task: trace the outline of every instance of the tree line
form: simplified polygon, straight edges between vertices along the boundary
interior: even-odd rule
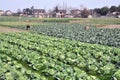
[[[111,6],[110,8],[106,6],[101,8],[95,8],[94,11],[98,14],[103,15],[107,15],[108,12],[112,13],[113,12],[120,12],[120,5],[118,6]]]

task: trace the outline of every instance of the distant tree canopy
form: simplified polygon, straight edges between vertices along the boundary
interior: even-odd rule
[[[109,8],[108,7],[105,7],[101,8],[100,14],[102,15],[106,15],[109,11]]]
[[[110,13],[115,12],[120,12],[120,5],[118,6],[111,6],[109,9],[107,6],[100,8],[95,8],[94,11],[99,14],[101,15],[105,15],[109,12],[112,12]]]
[[[95,8],[94,11],[99,14],[100,14],[101,9],[99,8]]]
[[[32,10],[28,8],[24,9],[23,8],[23,13],[28,15],[32,15]]]
[[[120,5],[117,7],[117,11],[120,12]]]
[[[110,8],[110,12],[114,12],[117,11],[117,7],[115,6],[111,6]]]

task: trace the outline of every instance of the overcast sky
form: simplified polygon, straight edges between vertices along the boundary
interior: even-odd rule
[[[34,8],[45,9],[53,9],[54,6],[58,5],[63,7],[64,4],[64,6],[67,5],[68,7],[72,6],[70,7],[76,8],[80,8],[81,5],[83,5],[88,8],[91,9],[96,8],[100,8],[104,6],[106,6],[111,7],[109,6],[113,5],[117,6],[120,5],[120,0],[0,0],[0,10],[10,10],[14,12],[18,11],[17,10],[17,9],[30,8],[32,6],[34,6]]]

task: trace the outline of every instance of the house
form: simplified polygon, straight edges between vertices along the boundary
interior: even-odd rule
[[[71,12],[71,16],[75,17],[73,18],[81,17],[81,10],[77,9],[74,9],[69,12]]]
[[[4,11],[2,10],[0,10],[0,16],[4,15]]]
[[[70,14],[66,14],[65,17],[66,18],[74,18],[74,16]]]
[[[57,12],[53,11],[49,12],[47,16],[50,18],[54,17],[58,18],[62,18],[65,17],[66,13],[66,10],[58,10]]]
[[[5,11],[5,15],[10,16],[12,15],[12,12],[10,10],[6,10],[8,11]]]
[[[93,16],[92,15],[88,15],[88,18],[93,18]]]
[[[56,13],[54,12],[49,12],[47,17],[49,18],[56,17]]]
[[[120,12],[115,11],[117,12],[110,12],[110,10],[107,14],[108,17],[117,18],[119,18],[120,14]]]
[[[119,18],[120,14],[120,12],[113,12],[112,15],[117,18]]]
[[[81,12],[82,11],[78,9],[74,9],[70,11],[72,15],[73,14],[80,14]]]
[[[115,18],[120,18],[120,15],[119,15]]]
[[[29,17],[37,17],[41,18],[45,17],[46,12],[45,9],[34,9],[33,5],[31,8],[29,8],[23,9],[23,14]]]
[[[42,18],[47,16],[45,16],[46,12],[44,9],[43,9],[33,9],[32,15],[33,13],[34,17],[37,17]]]
[[[66,10],[59,10],[56,14],[57,19],[58,18],[62,18],[65,17],[66,13]]]

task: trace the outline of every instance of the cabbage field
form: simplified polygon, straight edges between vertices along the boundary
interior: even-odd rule
[[[44,19],[34,18],[22,17],[20,20],[19,17],[7,16],[1,16],[0,19],[0,26],[4,27],[17,28],[17,30],[22,29],[26,32],[16,33],[6,33],[8,32],[0,33],[0,80],[120,80],[120,29],[116,28],[112,29],[102,28],[103,26],[112,24],[116,25],[120,25],[120,19],[114,18],[106,19],[108,18],[100,19],[95,19],[69,18],[42,18]],[[31,26],[29,30],[26,30],[26,25],[28,25],[29,24]],[[87,25],[89,28],[87,31],[85,28]],[[75,21],[80,23],[73,23],[71,22],[76,22]]]
[[[98,44],[94,44],[84,43],[78,41],[66,39],[63,39],[40,35],[35,33],[9,33],[3,33],[1,34],[0,35],[0,55],[1,53],[0,60],[0,80],[120,80],[120,49],[113,47],[103,46]]]
[[[43,23],[40,25],[33,25],[30,29],[31,32],[40,34],[54,37],[63,38],[67,39],[74,40],[87,43],[98,44],[104,45],[111,46],[115,47],[120,48],[120,29],[118,28],[109,29],[105,28],[98,28],[92,25],[89,25],[90,28],[87,30],[85,30],[85,27],[88,25],[75,24],[55,23]],[[9,27],[15,28],[26,29],[26,27],[24,26],[19,25],[17,26],[11,26]]]

